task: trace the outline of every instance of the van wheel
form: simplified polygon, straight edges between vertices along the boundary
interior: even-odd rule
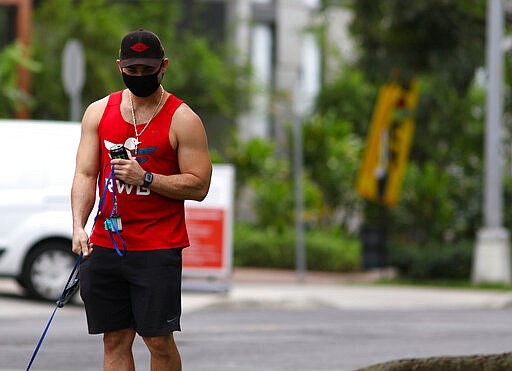
[[[59,299],[70,275],[77,258],[71,251],[71,242],[63,240],[50,240],[41,243],[34,248],[32,252],[28,255],[24,265],[23,276],[22,280],[29,296],[38,299],[51,301],[55,301]]]

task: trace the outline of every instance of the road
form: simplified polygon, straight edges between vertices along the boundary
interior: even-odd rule
[[[259,285],[235,284],[230,294],[189,292],[184,294],[184,313],[182,319],[182,332],[175,335],[181,352],[184,370],[199,371],[235,370],[240,371],[292,371],[334,371],[353,370],[365,366],[394,359],[445,355],[484,354],[509,352],[512,341],[512,311],[508,304],[510,297],[508,293],[484,293],[471,305],[461,300],[461,305],[433,305],[428,307],[411,305],[397,305],[403,294],[398,288],[395,297],[389,297],[389,305],[370,306],[342,305],[355,287],[348,285],[337,287],[344,298],[332,297],[334,291],[326,292],[331,301],[321,300],[313,295],[332,286],[310,286],[310,300],[305,300],[306,296],[294,300],[282,295],[279,300],[275,300],[275,291],[305,290],[305,286],[289,285]],[[8,280],[0,280],[0,370],[24,370],[53,309],[53,305],[31,301],[22,297],[15,285]],[[100,370],[102,362],[101,336],[87,336],[83,307],[79,302],[58,310],[34,364],[31,370]],[[142,342],[139,338],[133,347],[138,370],[148,370],[148,355]],[[380,288],[368,288],[375,291],[374,298],[379,296]],[[449,291],[444,293],[448,299],[455,295]],[[267,298],[263,297],[264,287],[268,287]],[[428,299],[429,291],[425,291],[423,298]]]

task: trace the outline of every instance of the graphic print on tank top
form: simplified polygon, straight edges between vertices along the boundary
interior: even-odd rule
[[[150,146],[148,147],[142,147],[138,148],[138,153],[136,157],[136,161],[140,164],[142,164],[148,161],[148,156],[152,155],[157,150],[158,146]],[[128,150],[129,150],[132,156],[135,157],[135,153],[136,145],[135,147],[136,138],[130,137],[124,143],[118,143],[123,146]],[[105,148],[109,151],[113,146],[119,144],[117,143],[113,143],[105,139],[104,141]]]

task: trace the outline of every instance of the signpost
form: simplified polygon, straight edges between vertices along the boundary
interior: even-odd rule
[[[70,98],[70,121],[79,121],[81,114],[81,94],[85,81],[85,60],[81,42],[75,39],[71,39],[65,45],[62,58],[62,77],[65,91]]]

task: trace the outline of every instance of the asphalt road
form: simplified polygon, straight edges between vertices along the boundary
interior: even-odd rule
[[[185,303],[202,301],[205,305],[186,306],[182,319],[182,332],[175,335],[182,357],[184,370],[195,371],[235,370],[240,371],[278,371],[350,370],[393,359],[446,355],[483,354],[509,352],[512,341],[512,310],[507,306],[496,308],[491,307],[407,309],[345,308],[318,301],[303,301],[225,300],[223,294],[199,294],[187,293],[184,299]],[[53,309],[53,305],[30,301],[23,298],[11,283],[0,279],[0,370],[24,370]],[[82,305],[78,303],[59,309],[31,370],[101,370],[102,350],[101,337],[87,335]],[[138,370],[149,370],[149,360],[144,344],[138,339],[133,347]]]

